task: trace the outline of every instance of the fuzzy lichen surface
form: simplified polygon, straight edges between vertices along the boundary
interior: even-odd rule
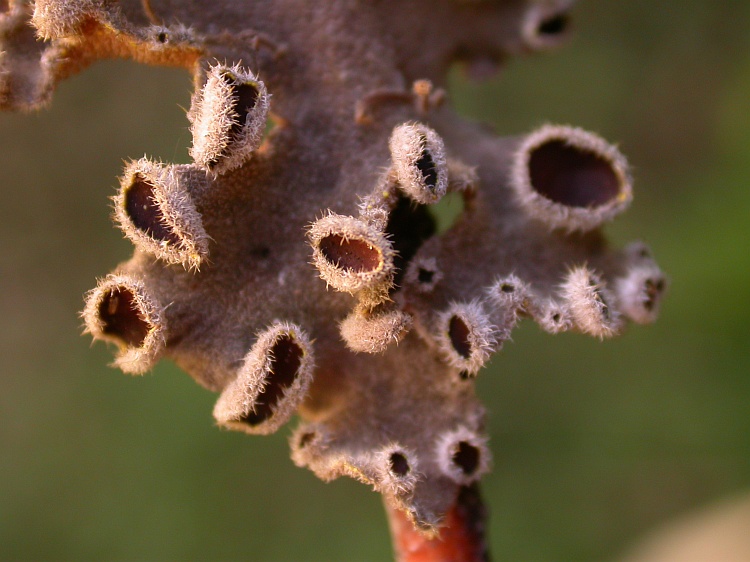
[[[501,138],[456,116],[440,89],[449,65],[459,59],[478,72],[496,66],[508,56],[555,46],[565,37],[570,2],[529,0],[401,2],[334,0],[324,3],[287,0],[243,2],[52,0],[8,0],[0,14],[0,107],[24,110],[43,106],[60,80],[102,57],[129,57],[145,63],[183,67],[194,75],[195,92],[190,111],[194,163],[180,166],[143,159],[126,165],[115,200],[115,221],[135,246],[134,254],[88,294],[84,316],[89,333],[119,346],[115,364],[127,372],[143,373],[162,357],[171,357],[200,384],[221,394],[214,413],[221,426],[253,433],[273,432],[297,413],[302,421],[291,437],[292,459],[327,480],[346,474],[374,487],[426,533],[436,530],[462,487],[473,483],[491,468],[482,408],[472,383],[521,318],[530,317],[551,333],[572,329],[602,338],[617,334],[625,321],[653,322],[666,281],[643,244],[613,250],[601,233],[601,224],[625,209],[632,196],[627,163],[617,149],[594,134],[566,126],[545,126],[525,137]],[[463,198],[464,212],[450,229],[439,234],[429,208],[448,192]]]

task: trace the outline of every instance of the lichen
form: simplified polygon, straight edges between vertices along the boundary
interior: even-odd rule
[[[302,420],[290,439],[293,461],[327,480],[346,474],[372,486],[427,534],[438,528],[459,494],[489,470],[491,462],[484,426],[484,410],[474,392],[474,379],[522,318],[530,318],[551,334],[571,329],[602,338],[620,333],[626,320],[644,324],[655,320],[666,281],[645,245],[611,248],[602,233],[602,225],[627,208],[633,194],[625,156],[599,136],[571,126],[545,125],[523,137],[498,137],[454,114],[442,89],[448,67],[457,60],[478,74],[514,55],[557,46],[567,35],[569,0],[396,2],[184,2],[180,3],[38,0],[34,5],[10,0],[0,18],[0,107],[26,110],[47,104],[58,81],[103,57],[129,57],[145,63],[184,67],[194,75],[195,91],[188,114],[193,140],[190,165],[162,163],[145,158],[126,164],[114,203],[114,220],[135,246],[135,254],[89,292],[83,314],[88,333],[119,346],[115,364],[127,373],[141,374],[162,357],[170,357],[205,388],[221,393],[213,414],[220,426],[262,435],[277,430],[296,413]],[[431,207],[450,194],[462,198],[464,211],[449,229],[439,233]]]

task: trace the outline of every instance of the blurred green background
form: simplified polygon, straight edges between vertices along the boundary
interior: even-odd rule
[[[575,39],[559,52],[512,61],[498,78],[480,84],[467,82],[458,70],[451,76],[451,97],[462,113],[491,123],[500,134],[518,134],[547,121],[580,125],[618,143],[634,165],[636,195],[633,207],[606,230],[619,245],[635,238],[647,240],[672,283],[659,322],[605,342],[576,335],[548,336],[528,322],[479,378],[478,389],[488,408],[495,468],[482,485],[491,510],[490,539],[496,561],[612,560],[645,532],[679,513],[750,489],[750,111],[750,4],[744,0],[688,0],[668,4],[644,0],[583,2],[574,10]],[[82,295],[132,249],[110,222],[109,201],[124,159],[147,155],[185,163],[190,136],[184,110],[189,105],[190,77],[182,71],[142,67],[122,61],[100,63],[60,85],[51,109],[32,115],[0,115],[2,190],[0,209],[0,560],[214,560],[389,561],[390,541],[378,495],[347,478],[326,485],[288,460],[287,428],[272,437],[249,437],[216,429],[210,415],[215,398],[166,361],[145,377],[131,378],[107,366],[111,352],[81,334]]]

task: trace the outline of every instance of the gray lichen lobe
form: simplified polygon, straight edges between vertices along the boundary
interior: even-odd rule
[[[253,433],[274,432],[297,412],[304,421],[291,437],[292,459],[327,480],[346,474],[373,486],[427,533],[437,528],[460,488],[478,479],[491,465],[481,406],[472,381],[521,318],[530,317],[549,333],[573,329],[599,337],[617,334],[626,319],[642,323],[654,321],[666,280],[643,245],[611,250],[601,232],[601,224],[625,209],[631,198],[630,176],[623,155],[600,137],[573,127],[545,126],[523,138],[499,138],[457,117],[439,93],[449,64],[460,59],[477,72],[500,63],[507,56],[557,45],[565,34],[570,1],[463,1],[415,2],[252,2],[176,3],[37,0],[34,9],[19,0],[12,0],[0,18],[0,106],[24,110],[48,103],[56,82],[101,57],[131,57],[146,63],[181,66],[193,73],[196,89],[189,114],[193,132],[192,164],[180,166],[141,160],[126,165],[115,201],[115,220],[135,245],[135,254],[88,295],[84,316],[89,333],[120,348],[115,364],[131,374],[146,371],[161,357],[168,355],[203,386],[222,393],[214,413],[220,425]],[[429,207],[452,191],[464,200],[463,214],[450,230],[438,235]],[[33,41],[29,20],[46,42]],[[265,134],[267,118],[276,126]]]

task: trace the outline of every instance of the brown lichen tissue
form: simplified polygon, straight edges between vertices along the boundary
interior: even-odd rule
[[[170,357],[203,386],[220,394],[213,414],[221,426],[256,434],[276,431],[297,413],[302,421],[291,437],[292,460],[327,480],[346,474],[372,486],[418,530],[428,535],[438,530],[458,500],[491,466],[483,411],[472,382],[522,317],[531,318],[550,334],[571,329],[603,338],[618,334],[626,321],[653,322],[666,281],[646,247],[639,243],[622,250],[609,247],[600,226],[627,208],[632,196],[629,166],[617,148],[593,133],[572,126],[546,125],[522,137],[501,138],[456,116],[441,90],[449,65],[460,60],[477,73],[487,72],[510,56],[557,46],[567,35],[569,0],[449,0],[401,2],[334,0],[327,2],[106,0],[8,0],[0,13],[0,106],[24,111],[46,105],[57,82],[102,57],[129,57],[145,63],[183,67],[194,75],[195,91],[188,114],[192,132],[191,165],[177,165],[144,159],[125,164],[115,201],[115,221],[135,247],[134,255],[89,292],[83,315],[92,337],[117,344],[116,365],[127,373],[144,373],[162,357]],[[463,213],[446,232],[438,232],[431,207],[450,194],[463,200]]]

